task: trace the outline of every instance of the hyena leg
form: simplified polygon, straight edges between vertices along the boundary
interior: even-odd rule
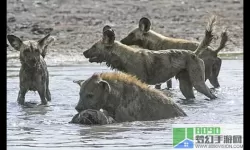
[[[167,87],[168,89],[172,88],[172,79],[169,79],[167,82]]]
[[[51,101],[51,94],[49,89],[47,87],[46,92],[46,97],[47,101]]]
[[[46,84],[46,97],[47,101],[51,101],[51,94],[49,88],[49,79]]]
[[[161,89],[161,84],[156,84],[155,87],[157,89]]]
[[[19,103],[17,104],[24,105],[25,98],[25,94],[26,94],[28,90],[27,89],[22,87],[23,88],[20,88],[18,95],[17,101]]]
[[[190,99],[194,99],[195,97],[194,95],[192,83],[191,83],[188,72],[185,70],[186,71],[181,71],[176,77],[179,81],[179,86],[182,93],[188,101],[189,98]]]
[[[41,101],[42,105],[46,105],[47,104],[46,95],[46,86],[42,86],[44,87],[41,87],[38,91]]]
[[[215,95],[211,93],[210,89],[208,88],[204,82],[195,82],[197,81],[193,82],[193,85],[195,89],[199,92],[203,94],[211,99],[213,99],[217,98]]]
[[[205,83],[205,69],[204,64],[202,60],[197,60],[189,63],[193,63],[191,64],[187,64],[189,65],[188,68],[188,73],[190,77],[190,80],[195,89],[199,92],[203,94],[211,99],[215,99],[217,97],[213,94],[212,94],[210,90]]]
[[[219,82],[218,81],[218,77],[220,70],[222,62],[223,61],[219,58],[217,58],[217,60],[216,60],[214,65],[213,63],[212,69],[212,73],[209,79],[210,83],[212,84],[214,88],[219,88],[220,86]]]

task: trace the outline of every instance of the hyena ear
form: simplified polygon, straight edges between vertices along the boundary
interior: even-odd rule
[[[107,46],[112,46],[113,42],[114,44],[115,38],[115,34],[113,30],[111,29],[107,29],[107,30],[103,32],[103,39],[102,39],[104,44]]]
[[[51,34],[47,34],[46,36],[38,40],[38,47],[42,49],[46,46],[46,43],[45,45],[46,41],[50,35]]]
[[[73,83],[77,83],[81,88],[82,83],[86,80],[73,80]]]
[[[112,29],[109,25],[107,25],[103,27],[103,33],[107,30]]]
[[[7,35],[7,38],[10,44],[15,50],[20,51],[20,48],[23,43],[21,39],[13,35]]]
[[[149,19],[145,17],[142,17],[139,21],[139,29],[144,32],[148,32],[149,31],[151,27],[151,23]]]
[[[101,80],[97,83],[99,84],[106,90],[109,92],[111,92],[111,88],[108,82],[104,80]]]

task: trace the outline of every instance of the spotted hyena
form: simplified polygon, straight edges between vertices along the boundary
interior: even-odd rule
[[[98,110],[103,109],[107,111],[107,115],[113,118],[116,122],[135,121],[146,121],[163,119],[167,119],[177,117],[183,117],[187,115],[181,108],[168,97],[159,90],[150,88],[147,84],[143,83],[134,76],[125,73],[119,72],[105,72],[103,73],[95,73],[85,81],[81,80],[79,81],[80,85],[79,100],[75,108],[78,112],[87,111],[90,109]],[[101,120],[99,119],[93,119],[96,120]]]

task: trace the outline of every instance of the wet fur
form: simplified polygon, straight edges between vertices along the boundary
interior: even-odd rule
[[[133,121],[148,121],[153,120],[166,119],[175,117],[186,116],[186,113],[176,104],[168,97],[160,91],[153,89],[149,88],[147,84],[143,83],[134,76],[120,72],[106,72],[108,73],[95,74],[91,77],[85,81],[81,82],[80,98],[76,108],[79,111],[90,109],[95,109],[97,110],[101,108],[105,109],[108,113],[114,120],[118,122]],[[96,99],[89,99],[84,96],[88,90],[92,89],[96,89],[99,85],[100,81],[105,81],[109,88],[109,90],[105,90],[105,86],[100,86],[103,87],[93,93],[95,95],[98,93],[104,93],[100,97],[96,97]]]
[[[115,41],[107,46],[101,41],[99,41],[95,44],[88,50],[83,53],[86,58],[90,58],[91,63],[95,59],[97,59],[93,62],[106,62],[107,66],[130,74],[134,75],[144,82],[148,84],[156,84],[164,82],[177,75],[181,73],[186,71],[189,76],[185,75],[181,75],[177,78],[186,77],[179,81],[190,80],[184,84],[185,88],[180,88],[182,89],[191,88],[189,91],[194,87],[200,92],[212,99],[216,98],[216,96],[212,94],[208,88],[205,83],[205,67],[203,61],[199,58],[198,58],[194,52],[185,50],[162,50],[158,51],[144,50],[139,50],[123,44],[117,41]],[[211,41],[213,36],[211,29],[213,28],[208,28],[205,33],[205,36],[201,43],[201,44],[195,52],[199,52],[199,49],[204,49]],[[195,96],[190,93],[185,95],[186,91],[182,92],[187,99],[193,98]],[[107,36],[113,36],[114,32],[110,30]],[[187,83],[192,85],[186,85]],[[188,95],[192,95],[191,97]]]
[[[124,72],[132,74],[136,76],[144,82],[151,84],[155,84],[163,82],[177,75],[177,78],[180,82],[185,81],[191,84],[185,85],[190,92],[193,86],[200,92],[212,99],[216,97],[210,92],[208,88],[205,84],[205,76],[204,78],[205,67],[203,61],[197,57],[194,53],[184,50],[171,50],[154,52],[150,51],[142,50],[137,52],[131,51],[126,52],[127,57],[130,57],[130,60],[135,60],[132,62],[127,62],[128,58],[122,58],[118,56],[124,56],[126,55],[120,52],[117,53],[113,51],[112,57],[116,57],[114,58],[106,60],[110,60],[105,63],[112,68],[119,69]],[[187,99],[194,98],[194,95],[189,92],[187,93],[180,88],[184,95]],[[114,43],[114,49],[119,49],[122,51],[123,48],[119,42]],[[120,60],[120,63],[110,61],[115,59],[116,60]],[[179,75],[183,73],[189,75]],[[183,88],[183,83],[181,83],[181,84]]]
[[[21,66],[19,74],[19,79],[20,81],[19,86],[20,90],[19,91],[17,100],[19,104],[24,105],[25,103],[25,94],[29,91],[38,91],[42,104],[47,104],[47,101],[51,101],[51,96],[49,88],[49,74],[47,68],[46,62],[45,62],[44,58],[46,54],[47,46],[53,41],[49,40],[49,43],[45,43],[47,42],[46,40],[50,39],[48,35],[38,41],[30,40],[26,41],[22,41],[17,37],[13,35],[8,35],[7,38],[11,45],[15,50],[20,51],[20,56],[19,56],[21,64]]]
[[[199,43],[198,42],[175,38],[167,37],[155,32],[152,30],[150,30],[150,25],[148,28],[149,31],[145,31],[145,33],[138,28],[131,32],[130,32],[128,36],[121,40],[121,43],[128,45],[136,45],[146,49],[153,50],[177,49],[183,49],[188,50],[195,51],[199,45]],[[224,30],[221,35],[221,39],[219,47],[215,49],[209,46],[204,50],[203,49],[203,53],[206,53],[206,56],[204,57],[203,58],[204,54],[199,55],[200,58],[204,60],[210,57],[209,59],[213,59],[211,63],[211,61],[205,61],[205,65],[210,67],[204,69],[206,69],[205,77],[206,75],[206,81],[208,78],[210,82],[216,89],[220,86],[217,78],[218,78],[221,66],[221,59],[217,57],[218,52],[224,48],[228,38],[226,30]],[[209,21],[208,23],[208,27],[212,27],[212,24],[215,24],[216,18],[216,16],[212,16]],[[144,25],[151,24],[149,20],[145,18],[142,18],[139,23],[139,26],[144,23]],[[167,81],[170,89],[172,87],[171,80]],[[133,36],[136,37],[136,36],[141,37],[136,40],[133,41]],[[216,66],[213,68],[220,69],[218,70],[213,69],[213,70],[209,69],[213,66]],[[156,87],[156,88],[160,88],[160,84],[159,83]],[[214,75],[217,74],[217,76],[211,76]],[[142,23],[141,22],[143,19]],[[216,72],[211,72],[214,71]]]

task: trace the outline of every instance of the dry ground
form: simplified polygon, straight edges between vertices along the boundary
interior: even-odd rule
[[[143,16],[150,18],[152,22],[152,29],[167,36],[182,38],[193,40],[197,40],[203,38],[205,24],[209,16],[213,13],[219,16],[218,28],[216,30],[219,36],[222,27],[228,27],[228,31],[230,36],[230,40],[227,47],[224,51],[242,51],[243,47],[243,0],[133,0],[83,0],[7,0],[7,33],[17,35],[24,39],[37,39],[49,32],[58,39],[49,52],[50,57],[61,55],[81,55],[84,50],[88,48],[97,40],[102,36],[101,32],[104,25],[109,24],[115,29],[117,41],[129,33],[128,32],[138,26],[139,19]],[[12,48],[8,47],[8,57],[17,52],[10,51]],[[215,46],[219,43],[211,43]]]

